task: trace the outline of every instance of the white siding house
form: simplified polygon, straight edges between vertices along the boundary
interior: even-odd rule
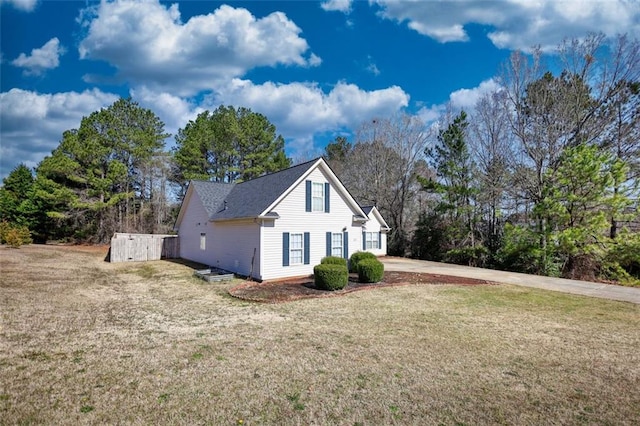
[[[324,256],[333,255],[349,258],[354,252],[366,250],[378,255],[386,255],[388,225],[375,207],[361,208],[322,158],[239,184],[225,184],[196,181],[191,182],[184,199],[176,224],[180,242],[180,253],[182,258],[217,267],[260,280],[268,280],[309,275]]]

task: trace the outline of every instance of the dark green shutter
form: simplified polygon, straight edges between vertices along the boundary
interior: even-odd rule
[[[382,232],[378,232],[378,247],[376,248],[380,249],[382,248],[381,239]]]
[[[348,252],[349,254],[348,245],[348,232],[343,232],[343,257],[346,259],[348,259]]]
[[[332,233],[330,232],[326,232],[326,256],[331,256],[332,254]]]
[[[325,204],[324,209],[325,213],[329,213],[330,211],[330,184],[325,182],[324,187],[324,198]]]
[[[366,250],[366,232],[362,232],[362,250]]]
[[[304,260],[304,264],[306,265],[310,264],[310,233],[305,231],[304,236],[304,254],[303,252]]]
[[[306,195],[305,193],[306,201],[306,212],[311,212],[312,210],[312,199],[311,195],[312,189],[311,190],[312,184],[311,180],[306,180]]]
[[[285,232],[281,235],[283,235],[283,266],[289,266],[289,233]]]

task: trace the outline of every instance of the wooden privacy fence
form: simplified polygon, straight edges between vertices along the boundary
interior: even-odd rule
[[[139,234],[115,233],[111,240],[110,253],[110,262],[146,261],[151,260],[159,260],[163,258],[179,258],[179,240],[177,235],[147,234]]]

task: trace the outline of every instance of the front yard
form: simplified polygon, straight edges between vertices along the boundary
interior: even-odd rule
[[[115,423],[138,424],[372,424],[639,424],[640,416],[640,306],[505,285],[474,286],[414,284],[354,292],[338,297],[307,299],[288,303],[264,304],[238,300],[227,293],[237,283],[207,283],[192,276],[193,269],[179,263],[164,261],[129,264],[104,263],[105,249],[70,247],[29,246],[17,250],[0,247],[0,424]]]

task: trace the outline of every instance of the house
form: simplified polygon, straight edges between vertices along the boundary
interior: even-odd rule
[[[180,241],[180,257],[262,280],[310,275],[323,257],[331,255],[349,258],[355,251],[369,251],[377,255],[386,255],[388,225],[374,206],[364,208],[359,205],[322,158],[308,162],[245,182],[232,184],[203,181],[190,181],[175,225]]]

